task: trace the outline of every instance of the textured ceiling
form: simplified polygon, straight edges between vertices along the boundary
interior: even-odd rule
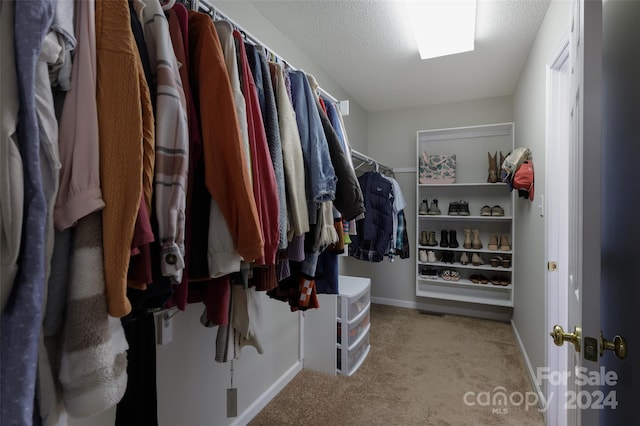
[[[346,0],[283,1],[269,0],[258,0],[250,2],[260,13],[308,55],[367,111],[382,111],[507,95],[512,94],[524,62],[549,4],[549,0],[478,0],[475,51],[422,61],[415,46],[412,35],[404,22],[403,9],[398,1]]]

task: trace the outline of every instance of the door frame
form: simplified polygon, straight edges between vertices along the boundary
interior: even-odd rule
[[[565,149],[558,149],[558,144],[570,144],[569,131],[570,122],[568,114],[570,93],[569,62],[570,48],[569,27],[563,33],[547,64],[546,81],[545,178],[545,193],[547,197],[544,203],[545,227],[545,258],[547,262],[554,261],[558,263],[558,270],[554,272],[547,270],[545,276],[545,288],[547,307],[545,330],[551,330],[555,324],[568,324],[566,264],[568,241],[560,240],[558,231],[563,226],[556,201],[568,196],[566,185],[558,185],[560,170],[564,170],[568,161],[568,154]],[[567,425],[567,414],[558,396],[566,394],[567,386],[562,381],[546,380],[544,391],[547,404],[544,413],[548,425]],[[546,348],[548,373],[567,371],[568,346],[556,347],[550,339],[546,339]],[[562,177],[567,180],[566,172]],[[566,203],[562,208],[567,209]]]
[[[602,48],[603,25],[602,0],[574,0],[579,9],[580,31],[581,38],[579,46],[583,54],[581,65],[583,85],[580,94],[581,98],[583,123],[580,129],[582,138],[578,175],[578,180],[581,184],[579,190],[581,201],[579,207],[581,236],[579,274],[578,280],[581,292],[581,304],[583,313],[581,318],[583,337],[599,338],[601,322],[600,289],[602,255],[601,250],[601,243],[602,157],[602,103],[603,99]],[[582,426],[600,425],[601,409],[587,408],[579,410],[579,421]],[[590,371],[597,371],[602,364],[601,357],[597,362],[587,361],[583,358],[582,365]],[[581,387],[582,391],[592,394],[600,390],[600,386],[587,384]]]

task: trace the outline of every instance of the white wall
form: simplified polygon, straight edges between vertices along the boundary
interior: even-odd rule
[[[194,426],[229,425],[237,419],[226,419],[226,388],[230,387],[230,363],[219,363],[214,360],[217,328],[204,328],[199,320],[203,307],[200,303],[188,306],[187,310],[173,317],[173,341],[157,348],[157,389],[159,426],[185,425]],[[275,382],[283,386],[301,367],[299,360],[299,314],[290,312],[287,304],[269,299],[265,294],[261,293],[262,318],[257,324],[261,332],[264,354],[259,355],[254,347],[243,347],[239,360],[234,361],[234,385],[238,390],[238,417],[255,415],[259,407],[252,406]],[[115,418],[115,408],[91,418],[70,421],[70,426],[113,426]]]
[[[526,146],[532,149],[536,173],[536,195],[544,195],[545,177],[545,83],[547,62],[568,24],[570,2],[558,0],[552,2],[522,71],[513,97],[492,98],[476,101],[368,114],[368,154],[393,167],[415,167],[415,131],[420,130],[516,121],[516,146]],[[548,338],[545,326],[545,295],[544,222],[537,212],[538,198],[532,203],[519,198],[516,202],[516,249],[514,282],[518,283],[515,292],[514,324],[533,368],[546,364],[545,350]],[[415,247],[413,247],[411,260],[398,260],[391,264],[387,262],[376,264],[345,258],[342,264],[344,274],[372,277],[372,297],[385,299],[403,306],[424,306],[426,300],[415,296]],[[415,246],[415,201],[415,173],[396,175],[407,201],[409,241]]]
[[[368,141],[368,154],[389,166],[396,168],[416,168],[416,131],[424,130],[508,122],[513,121],[512,104],[512,97],[499,97],[474,101],[381,112],[369,113],[367,129]],[[414,173],[397,173],[396,178],[400,184],[407,203],[406,212],[408,233],[411,247],[411,258],[404,260],[398,258],[393,262],[371,263],[349,258],[343,260],[341,274],[370,277],[372,281],[371,297],[387,299],[387,302],[403,306],[422,306],[428,302],[433,310],[439,310],[434,302],[415,295],[416,278],[415,274],[416,246],[415,248],[416,177]],[[449,306],[458,307],[463,305],[448,302]],[[487,161],[485,156],[479,161]]]
[[[544,195],[545,183],[545,149],[546,69],[552,53],[569,23],[570,1],[552,1],[521,74],[513,98],[516,127],[516,146],[525,146],[530,148],[533,155],[535,171],[536,198],[533,203],[520,199],[516,201],[517,224],[514,248],[518,254],[514,261],[515,271],[515,282],[519,283],[515,296],[515,303],[513,323],[521,339],[532,368],[546,365],[546,346],[549,340],[548,332],[544,329],[546,316],[545,283],[546,265],[544,239],[545,227],[544,218],[540,217],[538,208],[540,197]]]
[[[251,4],[244,0],[215,0],[211,2],[218,10],[241,26],[247,33],[256,38],[288,62],[293,67],[313,74],[321,87],[339,100],[350,100],[350,115],[345,117],[345,125],[353,148],[357,150],[366,151],[366,125],[367,115],[365,110],[356,102],[322,70],[322,64],[318,64],[304,52],[297,48],[294,42],[285,36],[259,13]]]

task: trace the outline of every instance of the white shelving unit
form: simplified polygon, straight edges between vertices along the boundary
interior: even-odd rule
[[[416,246],[418,250],[433,251],[437,258],[435,262],[422,262],[418,254],[416,264],[416,296],[429,298],[507,307],[513,307],[514,294],[513,269],[514,260],[513,244],[515,220],[513,216],[515,196],[503,182],[487,183],[488,169],[488,153],[498,153],[498,169],[501,151],[505,156],[514,149],[514,122],[488,125],[443,129],[417,132],[417,171],[421,154],[456,154],[456,184],[419,184],[419,172],[416,179]],[[482,249],[464,249],[464,229],[478,229]],[[507,251],[487,249],[491,236],[508,235],[511,249]],[[468,201],[470,216],[448,216],[449,203]],[[440,246],[442,230],[455,230],[459,247],[453,248]],[[426,199],[429,207],[433,199],[437,199],[441,215],[420,214],[421,203]],[[504,209],[504,216],[480,216],[480,210],[485,205],[491,207],[498,205]],[[436,233],[437,246],[420,245],[422,231],[432,231]],[[511,259],[510,267],[490,266],[490,259],[499,257]],[[441,278],[444,270],[456,271],[461,277],[456,281]],[[439,257],[446,251],[453,252],[454,263],[443,263]],[[475,266],[470,261],[474,253],[482,258],[484,264]],[[472,282],[471,277],[481,275],[489,281],[485,284]],[[463,252],[467,253],[469,263],[463,266],[459,259]],[[433,275],[434,269],[439,275]]]

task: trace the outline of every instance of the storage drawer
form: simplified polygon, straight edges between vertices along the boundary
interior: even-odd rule
[[[359,314],[369,306],[370,300],[370,295],[368,291],[352,300],[348,300],[348,307],[347,309],[348,313],[347,317],[348,322],[352,322]],[[340,295],[338,299],[338,318],[343,318],[341,312],[342,300],[345,296]]]
[[[339,290],[337,308],[337,315],[338,319],[351,322],[369,305],[370,299],[369,291],[370,283],[370,279],[361,277],[339,276]]]
[[[368,329],[370,321],[369,309],[369,305],[362,311],[359,316],[356,317],[352,323],[347,324],[347,338],[345,341],[345,347],[351,347],[366,330]],[[342,323],[338,321],[337,326],[337,342],[342,344]]]
[[[353,349],[349,350],[338,348],[337,351],[337,368],[340,374],[350,376],[358,369],[366,357],[370,349],[368,328],[366,333]],[[343,351],[347,351],[345,359],[343,361]]]

